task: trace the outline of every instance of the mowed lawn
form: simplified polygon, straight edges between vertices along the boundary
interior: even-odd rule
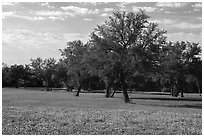
[[[176,97],[178,98],[172,97],[166,93],[144,92],[135,92],[129,95],[132,103],[124,103],[123,97],[122,93],[116,93],[113,98],[105,98],[103,93],[81,93],[79,97],[74,96],[74,93],[62,91],[54,91],[52,92],[42,91],[38,89],[25,89],[21,88],[17,89],[13,88],[2,88],[2,134],[6,135],[11,134],[39,134],[43,135],[46,134],[56,135],[60,134],[64,135],[69,134],[73,135],[78,134],[84,134],[89,135],[93,134],[97,135],[110,134],[118,135],[123,134],[134,135],[132,134],[148,135],[157,134],[155,135],[180,134],[191,135],[198,134],[202,134],[202,98],[197,94],[184,94],[184,98]]]

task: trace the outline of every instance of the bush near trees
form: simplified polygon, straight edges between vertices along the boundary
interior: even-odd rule
[[[67,90],[77,89],[76,96],[79,96],[81,89],[89,90],[105,89],[105,97],[113,97],[116,90],[121,90],[124,96],[125,102],[129,102],[128,89],[130,92],[139,90],[148,91],[170,91],[172,96],[178,96],[179,92],[183,98],[183,92],[195,92],[201,94],[202,88],[202,71],[201,46],[197,43],[183,42],[173,42],[167,41],[166,34],[167,32],[158,28],[158,24],[153,23],[148,21],[149,17],[144,11],[140,10],[138,13],[126,12],[113,12],[113,15],[103,24],[96,27],[90,36],[90,40],[86,43],[82,43],[82,41],[78,40],[67,42],[67,47],[64,49],[60,49],[62,58],[58,61],[53,58],[45,59],[38,58],[36,59],[31,59],[31,63],[27,65],[17,65],[7,66],[6,64],[2,64],[2,83],[3,87],[9,86],[13,86],[17,87],[22,86],[45,86],[49,92],[54,87],[66,87]],[[111,96],[112,88],[114,91]]]

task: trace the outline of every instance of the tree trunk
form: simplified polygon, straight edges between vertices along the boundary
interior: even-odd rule
[[[108,98],[110,97],[110,84],[107,84],[106,86],[106,90],[105,97]]]
[[[130,89],[130,93],[134,92],[133,91],[133,87],[132,89],[133,86],[131,84]]]
[[[69,91],[69,86],[70,85],[66,84],[66,91]]]
[[[183,90],[181,90],[181,97],[184,97],[183,92]]]
[[[177,95],[177,89],[175,84],[174,83],[172,90],[172,94],[170,94],[174,97],[177,97],[176,93]]]
[[[72,91],[71,88],[71,87],[68,82],[65,83],[66,87],[66,91]]]
[[[17,80],[15,86],[17,88],[19,88],[19,80]]]
[[[130,102],[129,97],[127,91],[127,85],[126,85],[124,76],[123,72],[121,72],[120,79],[123,92],[125,103],[129,103]]]
[[[126,89],[125,85],[122,84],[123,93],[124,97],[125,103],[129,103],[130,102],[129,97],[127,91],[127,87]]]
[[[49,91],[49,86],[47,86],[47,91]]]
[[[47,87],[47,91],[49,91],[49,83],[47,81],[46,89]]]
[[[176,81],[173,85],[171,94],[173,97],[177,97],[179,93],[178,90],[178,85]]]
[[[115,89],[111,96],[112,99],[113,97],[116,92],[116,91]]]
[[[92,91],[91,90],[91,83],[89,79],[88,84],[89,88],[88,86],[88,92]]]
[[[198,89],[199,94],[201,97],[201,92],[200,87],[197,79],[196,82]]]
[[[79,96],[79,94],[81,90],[81,84],[78,88],[76,95],[77,96]]]

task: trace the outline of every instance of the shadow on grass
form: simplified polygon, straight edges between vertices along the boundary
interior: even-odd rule
[[[131,104],[138,104],[138,102],[133,102],[135,101],[134,100],[136,101],[137,99],[140,100],[138,99],[145,100],[151,100],[166,101],[172,101],[173,103],[174,104],[170,103],[168,104],[159,102],[150,104],[149,103],[145,104],[143,103],[140,105],[152,106],[159,107],[157,106],[164,107],[170,107],[183,108],[187,108],[202,109],[202,98],[170,98],[154,97],[136,97],[132,98],[129,98],[132,100]],[[176,101],[188,101],[191,103],[186,104],[179,102]],[[199,103],[194,103],[197,102],[198,102],[199,100]]]
[[[157,106],[162,107],[169,107],[182,108],[189,108],[198,109],[202,109],[202,104],[198,104],[188,105],[168,105],[154,104],[140,104],[143,105],[148,106],[152,106],[159,107]],[[132,104],[138,104],[133,102],[132,102]]]
[[[202,101],[202,98],[184,98],[186,97],[182,98],[177,97],[179,98],[174,97],[174,98],[169,97],[169,98],[155,97],[136,97],[132,98],[129,99],[136,99],[151,100],[159,100],[174,101]]]

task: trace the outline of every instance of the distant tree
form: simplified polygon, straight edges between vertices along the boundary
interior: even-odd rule
[[[47,91],[53,90],[52,89],[52,88],[54,84],[55,75],[56,61],[54,58],[51,58],[43,60],[40,58],[36,58],[38,59],[31,59],[31,65],[33,69],[34,73],[38,78],[38,79],[42,79],[43,80],[46,87],[47,87]]]
[[[22,76],[23,78],[23,84],[24,88],[26,86],[33,86],[29,83],[31,83],[31,77],[32,79],[31,74],[32,76],[30,65],[29,64],[25,64],[24,67],[24,72]]]
[[[178,96],[179,93],[181,93],[181,97],[183,97],[183,92],[185,91],[186,83],[187,76],[192,75],[196,77],[197,78],[201,76],[201,65],[197,68],[198,67],[192,68],[192,64],[196,65],[199,61],[201,50],[197,43],[193,43],[185,42],[181,41],[183,42],[178,42],[174,43],[170,42],[165,46],[167,47],[163,47],[163,50],[161,54],[162,63],[161,67],[162,66],[161,76],[165,78],[164,80],[169,83],[170,88],[172,92],[172,96]]]
[[[88,73],[85,62],[85,57],[87,53],[87,48],[85,43],[85,45],[79,40],[75,41],[67,42],[67,48],[66,48],[63,50],[61,50],[62,56],[64,60],[64,61],[67,65],[66,67],[68,70],[67,74],[72,77],[72,80],[76,82],[73,83],[76,84],[73,86],[77,87],[77,91],[76,96],[79,96],[79,94],[81,90],[83,81],[88,75]]]
[[[56,64],[56,60],[53,58],[48,58],[50,59],[45,59],[43,62],[42,66],[44,71],[44,76],[45,84],[47,88],[47,91],[52,90],[52,86],[53,87],[55,83],[54,84],[55,80],[55,74]]]
[[[16,88],[18,88],[23,80],[24,78],[25,73],[24,66],[22,65],[15,65],[17,64],[13,65],[10,67],[10,76]]]
[[[117,72],[118,76],[123,92],[125,102],[129,102],[129,97],[127,91],[128,77],[137,72],[143,70],[140,68],[145,68],[145,70],[150,70],[150,68],[157,64],[156,59],[154,59],[154,55],[156,58],[159,52],[161,43],[165,42],[165,38],[163,35],[166,31],[160,31],[157,27],[157,25],[153,23],[149,23],[147,19],[150,18],[144,13],[141,9],[138,13],[126,12],[114,12],[112,17],[102,25],[97,27],[90,37],[97,50],[99,50],[101,54],[97,56],[103,60],[107,60],[111,63],[106,63],[102,65],[105,70],[107,69],[114,70],[111,72]],[[102,56],[106,54],[106,57]],[[117,68],[115,69],[112,68]]]
[[[10,68],[7,64],[3,63],[2,64],[2,87],[11,86],[11,79],[10,72]]]
[[[31,59],[30,62],[31,60],[31,70],[33,75],[37,81],[43,81],[44,80],[43,75],[44,72],[42,71],[44,71],[42,65],[43,67],[43,60],[39,57],[35,59]]]
[[[110,53],[102,52],[100,48],[95,46],[90,43],[93,46],[90,46],[89,51],[86,58],[86,64],[88,69],[88,73],[93,76],[97,76],[102,80],[105,85],[106,90],[105,95],[105,97],[110,97],[111,89],[112,85],[113,87],[114,82],[118,77],[117,69],[110,63],[112,63],[110,59],[114,56],[112,53]]]
[[[72,75],[69,75],[68,71],[69,67],[68,69],[66,62],[65,64],[64,60],[60,59],[58,63],[57,62],[56,73],[57,79],[63,83],[66,87],[66,89],[67,91],[72,90],[74,84],[73,83]]]

